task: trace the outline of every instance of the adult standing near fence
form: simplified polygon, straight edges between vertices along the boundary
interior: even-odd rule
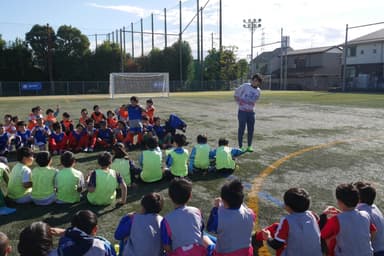
[[[261,93],[260,86],[262,82],[262,76],[259,74],[255,74],[252,78],[251,83],[245,83],[236,89],[234,94],[235,100],[239,106],[238,113],[238,144],[241,149],[248,152],[253,152],[252,143],[254,130],[255,120],[255,109],[254,111],[256,101],[259,99]],[[243,136],[245,131],[245,127],[247,127],[247,147],[243,146]]]

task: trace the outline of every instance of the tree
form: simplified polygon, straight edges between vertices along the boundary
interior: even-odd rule
[[[37,24],[32,27],[32,28],[26,35],[25,39],[33,51],[33,59],[35,64],[48,74],[48,68],[49,58],[48,52],[55,49],[55,33],[52,27],[47,24],[46,26],[42,26]]]
[[[221,51],[220,58],[220,76],[221,80],[230,81],[237,79],[238,69],[238,67],[236,61],[236,57],[235,52],[238,48],[235,46],[232,46],[228,47],[223,47],[223,50]]]
[[[238,77],[240,78],[241,82],[242,84],[244,80],[244,77],[245,79],[248,73],[248,63],[246,59],[241,59],[237,62],[238,70]]]
[[[220,52],[213,48],[213,49],[208,51],[208,55],[205,57],[204,64],[204,79],[210,81],[212,81],[221,80],[220,73]]]
[[[89,46],[90,44],[88,38],[84,35],[76,28],[69,26],[64,25],[59,28],[56,35],[56,40],[55,59],[54,66],[56,71],[55,74],[55,80],[82,80],[84,72],[86,72],[84,62],[84,58],[89,52]]]
[[[6,45],[6,42],[2,39],[2,35],[0,33],[0,51],[4,49]]]

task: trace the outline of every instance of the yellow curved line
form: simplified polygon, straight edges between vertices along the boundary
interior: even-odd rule
[[[338,140],[331,142],[310,147],[308,147],[292,153],[281,158],[276,161],[263,170],[253,181],[251,190],[248,194],[248,200],[247,205],[253,210],[257,217],[255,223],[255,229],[258,230],[260,229],[259,222],[259,201],[258,194],[260,191],[265,178],[269,176],[272,172],[278,168],[285,162],[293,158],[310,151],[316,150],[333,146],[339,144],[351,142],[354,141],[363,140],[365,139],[356,139],[352,140]],[[267,248],[264,246],[259,249],[258,254],[260,256],[271,256],[271,255]]]

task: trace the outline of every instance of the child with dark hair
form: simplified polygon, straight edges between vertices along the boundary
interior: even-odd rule
[[[338,207],[342,212],[329,219],[321,231],[321,238],[326,241],[331,239],[336,238],[336,242],[334,250],[335,255],[361,256],[364,255],[373,255],[373,249],[371,243],[372,234],[374,234],[377,228],[373,225],[368,213],[364,211],[358,211],[356,207],[359,201],[359,191],[351,184],[339,184],[336,189],[336,196]]]
[[[186,136],[182,134],[176,134],[174,137],[174,143],[176,147],[173,149],[167,154],[166,165],[168,169],[166,170],[165,175],[170,178],[177,177],[184,177],[188,175],[188,160],[189,154],[188,150],[183,147],[186,145]]]
[[[168,255],[176,256],[189,255],[206,255],[206,250],[203,235],[204,226],[201,211],[197,208],[186,205],[190,199],[192,194],[192,182],[189,181],[183,178],[174,178],[169,185],[168,193],[175,207],[175,209],[164,217],[161,223],[161,236],[164,249]]]
[[[36,120],[37,124],[37,125],[32,129],[31,134],[33,137],[35,146],[39,148],[39,150],[43,151],[47,149],[46,148],[47,141],[51,133],[50,129],[46,126],[44,124],[43,120],[39,115]]]
[[[49,151],[54,155],[60,154],[65,151],[68,147],[68,139],[69,139],[66,133],[62,131],[62,127],[59,123],[55,123],[53,124],[52,125],[52,129],[53,131],[50,136],[49,143]]]
[[[81,152],[82,151],[86,148],[87,144],[87,136],[84,125],[80,123],[78,125],[77,123],[75,130],[72,131],[69,136],[68,141],[68,149],[75,153]]]
[[[93,171],[92,171],[88,178],[88,191],[87,198],[90,203],[94,205],[108,205],[112,203],[116,198],[116,189],[120,186],[121,192],[121,199],[117,204],[125,204],[127,195],[127,188],[124,180],[119,173],[112,169],[110,167],[112,163],[112,155],[108,152],[101,152],[98,156],[98,164],[101,167]]]
[[[39,118],[43,118],[41,114],[41,112],[42,110],[40,106],[36,106],[31,109],[31,113],[28,116],[28,129],[31,130],[37,125],[37,119]]]
[[[74,168],[76,162],[75,155],[69,151],[65,151],[61,156],[60,160],[64,168],[57,173],[55,181],[56,185],[56,196],[57,198],[56,203],[62,204],[69,203],[74,203],[79,202],[81,197],[81,192],[85,189],[84,177],[82,172]]]
[[[1,232],[0,233],[0,256],[9,256],[12,251],[12,247],[11,247],[9,239],[5,233]]]
[[[364,211],[368,213],[371,219],[372,224],[374,224],[376,228],[376,233],[372,240],[372,245],[374,252],[374,256],[384,256],[384,218],[382,213],[378,207],[374,203],[376,196],[376,189],[370,183],[362,182],[357,182],[353,185],[355,185],[359,192],[359,203],[356,208],[356,209],[360,211]]]
[[[113,130],[116,141],[121,143],[125,144],[129,143],[128,142],[127,134],[128,136],[129,129],[127,125],[124,121],[120,120],[117,123],[117,127]]]
[[[149,123],[152,125],[154,124],[154,120],[155,110],[156,110],[154,106],[153,107],[154,103],[152,99],[153,98],[150,98],[146,100],[146,105],[145,114],[148,118]]]
[[[115,112],[117,116],[119,121],[123,121],[125,124],[128,120],[128,114],[127,105],[125,104],[123,104],[115,110]]]
[[[220,138],[218,141],[218,148],[217,148],[211,152],[210,156],[211,158],[215,158],[215,167],[217,171],[222,172],[226,172],[230,173],[234,171],[236,168],[236,163],[234,159],[235,157],[239,156],[244,153],[241,149],[233,148],[229,147],[229,141],[225,138]]]
[[[160,148],[164,149],[168,149],[172,147],[172,136],[170,132],[167,132],[166,128],[165,130],[165,126],[161,125],[161,118],[159,117],[154,117],[154,121],[153,128],[154,134],[158,137],[159,143]]]
[[[255,219],[255,215],[253,211],[243,204],[244,197],[243,186],[239,180],[234,180],[222,186],[221,191],[221,198],[215,199],[215,204],[211,212],[207,225],[207,229],[209,232],[213,232],[217,234],[217,239],[215,251],[216,255],[236,255],[253,256],[253,249],[251,245],[251,235]]]
[[[86,125],[85,134],[86,132],[85,139],[86,143],[85,145],[84,152],[93,152],[97,141],[97,136],[98,132],[94,125],[94,120],[90,118],[86,120]]]
[[[207,142],[208,140],[206,135],[204,134],[199,134],[197,137],[197,143],[193,148],[190,155],[189,160],[189,173],[193,173],[196,171],[206,171],[209,169],[210,165],[210,157],[211,149]]]
[[[121,250],[123,256],[133,255],[138,256],[146,256],[148,255],[159,256],[163,255],[163,251],[161,243],[160,230],[160,224],[163,218],[159,214],[163,206],[163,197],[158,193],[151,193],[144,196],[141,200],[141,209],[140,213],[128,214],[121,219],[115,233],[115,239],[121,241],[120,252]]]
[[[322,256],[320,236],[320,232],[316,217],[312,212],[308,211],[310,204],[310,197],[307,191],[302,188],[291,188],[284,193],[284,200],[285,208],[288,213],[286,216],[281,219],[273,239],[270,232],[270,231],[266,229],[262,230],[263,239],[267,241],[268,245],[274,249],[279,250],[283,248],[282,255],[301,255]],[[303,239],[305,239],[305,243],[303,243]]]
[[[18,163],[13,167],[9,177],[8,188],[8,197],[17,203],[27,203],[31,201],[31,193],[32,189],[31,172],[29,166],[31,166],[33,162],[33,152],[31,148],[27,147],[22,147],[17,150],[16,155]]]
[[[104,114],[100,111],[100,109],[99,105],[94,105],[93,107],[93,111],[91,115],[91,117],[94,121],[94,125],[96,129],[100,128],[100,122],[102,121],[106,121],[107,119]]]
[[[140,174],[140,178],[142,181],[147,183],[160,181],[163,177],[162,164],[162,152],[158,146],[158,142],[157,137],[150,137],[147,141],[147,149],[141,152],[139,159],[140,167],[141,165],[142,170]]]
[[[57,117],[59,113],[60,109],[58,104],[56,107],[56,111],[50,108],[46,110],[45,125],[51,129],[52,129],[52,124],[56,123],[57,121]]]
[[[107,120],[106,120],[108,128],[113,129],[117,127],[117,124],[118,120],[115,116],[115,114],[112,110],[108,110],[107,113]]]
[[[29,129],[27,129],[26,123],[23,121],[19,121],[16,125],[17,132],[16,133],[17,138],[21,139],[20,140],[20,146],[16,148],[23,147],[31,147],[31,146],[33,143],[33,138]]]
[[[96,146],[100,146],[102,148],[107,149],[112,147],[115,143],[115,138],[113,133],[111,129],[107,127],[107,125],[106,121],[102,121],[99,123],[100,127],[97,133],[97,139]]]
[[[73,217],[71,221],[71,227],[65,230],[64,236],[60,238],[58,247],[57,251],[59,256],[73,256],[77,255],[90,256],[116,256],[116,252],[110,242],[104,238],[96,235],[98,230],[98,225],[97,215],[91,211],[87,210],[81,210],[76,213]]]
[[[132,177],[136,172],[140,172],[135,165],[133,161],[134,160],[129,159],[128,154],[125,149],[125,148],[124,144],[120,143],[116,143],[112,148],[113,160],[110,168],[114,170],[120,174],[124,180],[127,186],[131,186],[132,182]]]
[[[69,135],[74,129],[73,122],[69,113],[68,112],[64,112],[62,115],[62,121],[60,123],[62,127],[62,130],[66,133],[64,134]]]
[[[53,247],[53,238],[51,232],[50,233],[51,228],[47,223],[39,221],[40,222],[34,222],[27,227],[22,230],[19,237],[19,242],[17,246],[18,250],[20,256],[51,256],[55,255]]]
[[[85,127],[87,125],[86,123],[86,119],[87,121],[90,117],[88,115],[88,110],[86,108],[82,108],[84,109],[81,109],[81,115],[79,119],[79,124],[81,124]]]
[[[137,136],[137,141],[136,145],[140,144],[142,141],[142,130],[143,132],[142,116],[145,111],[139,104],[139,100],[137,96],[132,96],[130,99],[130,103],[126,108],[128,112],[128,117],[129,131],[127,140],[130,145],[135,146],[134,137]]]
[[[39,165],[33,169],[31,175],[31,179],[33,186],[31,197],[33,201],[36,205],[47,205],[51,204],[56,201],[55,188],[55,178],[58,171],[50,166],[52,162],[51,155],[48,151],[41,151],[36,154],[36,163]]]

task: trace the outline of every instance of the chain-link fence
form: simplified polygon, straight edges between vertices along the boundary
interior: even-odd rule
[[[109,81],[56,81],[52,83],[48,81],[42,82],[34,82],[29,84],[37,85],[39,86],[28,86],[27,82],[16,82],[18,81],[11,82],[5,81],[7,82],[0,82],[0,96],[27,96],[50,95],[70,95],[93,94],[109,94]],[[181,81],[170,81],[170,92],[204,91],[210,91],[231,90],[241,84],[239,81],[193,81],[189,82]]]

